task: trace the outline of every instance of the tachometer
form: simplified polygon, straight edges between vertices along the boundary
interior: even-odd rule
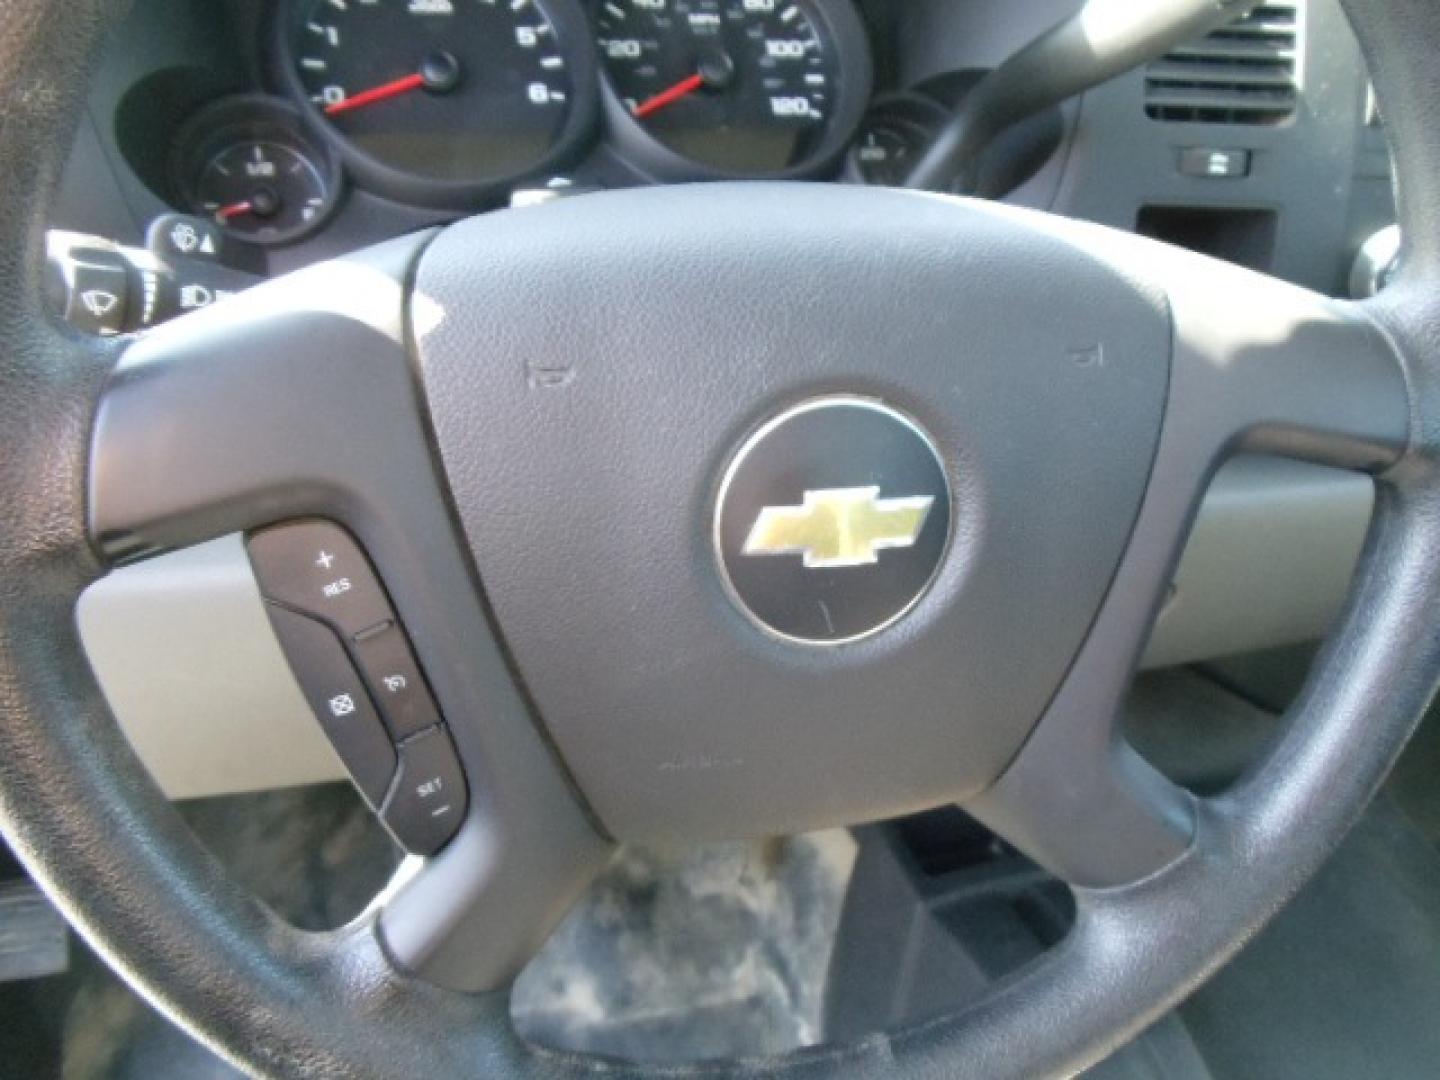
[[[599,0],[595,15],[599,48],[611,95],[609,103],[617,133],[644,162],[671,174],[750,176],[799,175],[833,166],[860,119],[870,86],[869,58],[862,29],[849,0]]]
[[[293,0],[283,27],[282,54],[287,82],[312,108],[362,183],[414,201],[450,203],[472,198],[557,165],[583,135],[594,115],[594,61],[585,39],[585,19],[573,0]]]

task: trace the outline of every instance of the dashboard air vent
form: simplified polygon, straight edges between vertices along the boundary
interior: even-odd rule
[[[1218,29],[1202,39],[1180,46],[1145,69],[1145,111],[1150,118],[1163,121],[1258,125],[1279,124],[1294,115],[1299,98],[1302,0],[1277,0],[1257,6],[1250,14]]]

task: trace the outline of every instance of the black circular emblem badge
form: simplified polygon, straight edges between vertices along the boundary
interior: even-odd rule
[[[770,633],[801,644],[834,645],[860,640],[893,624],[918,602],[937,574],[949,541],[952,511],[949,484],[936,446],[912,419],[875,399],[836,395],[804,402],[767,422],[740,447],[723,478],[717,499],[714,535],[722,576],[730,596],[747,616]]]

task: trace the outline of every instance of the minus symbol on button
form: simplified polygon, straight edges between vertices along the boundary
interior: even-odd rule
[[[451,808],[450,804],[445,804],[431,811],[430,816],[433,818],[441,816],[449,812]]]

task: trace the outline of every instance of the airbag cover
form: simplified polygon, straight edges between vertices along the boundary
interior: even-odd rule
[[[453,497],[501,635],[548,731],[604,824],[619,839],[768,834],[889,816],[974,795],[1001,773],[1041,714],[1084,637],[1120,558],[1138,509],[1162,419],[1172,341],[1163,300],[1044,225],[1044,218],[971,202],[889,191],[800,184],[716,184],[591,195],[467,220],[441,233],[419,264],[411,315],[419,367]],[[928,591],[892,625],[852,643],[818,647],[769,634],[732,601],[715,547],[715,504],[728,467],[748,436],[796,405],[830,394],[881,401],[929,433],[949,483],[948,545]],[[860,450],[826,479],[864,489],[871,469]]]

